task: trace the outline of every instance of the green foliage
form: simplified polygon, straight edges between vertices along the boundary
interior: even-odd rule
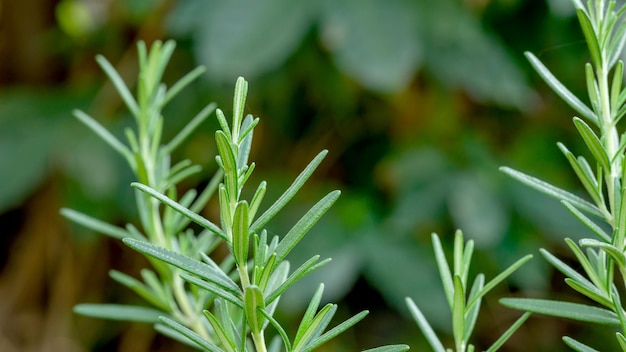
[[[139,77],[137,99],[133,96],[124,82],[107,60],[100,56],[96,59],[113,83],[136,122],[137,130],[125,130],[128,146],[84,112],[76,111],[74,115],[127,161],[139,181],[132,184],[136,191],[137,204],[144,234],[139,233],[131,224],[122,229],[71,209],[63,209],[62,214],[82,225],[123,241],[127,246],[147,256],[156,271],[144,269],[142,273],[143,282],[116,271],[111,272],[111,278],[126,286],[156,308],[102,304],[82,304],[75,307],[76,313],[103,318],[154,323],[156,329],[182,342],[209,351],[267,351],[266,328],[271,324],[280,338],[286,351],[311,351],[337,336],[364,318],[368,312],[363,311],[327,330],[338,307],[330,303],[319,309],[324,285],[320,286],[313,297],[293,339],[289,338],[283,327],[273,316],[282,294],[298,281],[329,261],[319,261],[319,255],[314,256],[292,272],[286,257],[339,197],[340,191],[332,191],[309,209],[282,238],[275,236],[269,238],[264,227],[297,193],[325,156],[325,151],[315,157],[293,183],[268,209],[258,215],[265,192],[267,182],[261,181],[250,200],[242,199],[243,190],[256,165],[248,162],[254,129],[260,119],[244,114],[248,84],[242,77],[237,80],[233,101],[233,114],[230,125],[221,109],[216,110],[220,128],[215,135],[218,153],[216,160],[220,170],[206,189],[199,194],[192,189],[178,199],[176,184],[198,170],[187,160],[171,166],[171,154],[215,108],[215,104],[209,104],[168,143],[161,143],[163,124],[162,108],[180,91],[203,72],[202,68],[190,72],[169,89],[160,81],[174,49],[174,42],[155,42],[148,52],[144,43],[139,44]],[[219,226],[197,213],[217,190],[220,220]],[[211,257],[211,251],[224,244],[229,254],[218,264]],[[384,351],[406,351],[407,345],[385,346]],[[203,230],[197,234],[188,227],[190,220],[200,226]],[[269,350],[278,351],[283,349],[273,343]],[[160,204],[167,207],[161,211]]]
[[[484,274],[478,274],[471,285],[468,278],[475,243],[471,239],[465,244],[462,231],[457,231],[454,238],[453,266],[451,271],[439,238],[436,234],[432,235],[433,246],[436,260],[448,305],[452,315],[452,330],[456,352],[474,351],[475,347],[469,342],[475,327],[482,300],[487,293],[508,276],[532,258],[531,254],[520,259],[494,278],[485,284]],[[429,323],[421,311],[411,298],[406,298],[407,305],[418,326],[435,352],[454,351],[451,349],[445,349]],[[529,317],[531,313],[525,313],[485,351],[497,351],[506,341]]]
[[[288,58],[313,28],[319,28],[319,36],[341,71],[368,89],[385,93],[397,92],[407,87],[413,74],[421,69],[427,69],[449,86],[463,89],[480,101],[491,101],[503,106],[522,107],[533,99],[534,95],[511,58],[500,46],[498,39],[485,31],[467,7],[454,0],[427,1],[397,0],[384,2],[370,0],[364,1],[349,0],[338,2],[330,0],[320,1],[308,0],[295,2],[286,0],[225,2],[192,0],[180,3],[169,18],[170,29],[176,36],[191,35],[195,44],[195,55],[217,79],[230,80],[241,74],[251,78],[276,68]],[[238,19],[236,28],[232,22],[233,17]],[[468,60],[458,60],[459,56],[472,58]],[[255,52],[255,56],[244,55],[249,51]]]
[[[501,169],[506,173],[524,183],[560,200],[571,213],[595,234],[597,238],[584,238],[576,242],[568,238],[565,241],[582,269],[584,275],[545,250],[541,253],[553,266],[565,275],[565,283],[576,291],[602,307],[558,301],[517,298],[502,299],[502,303],[513,308],[593,323],[613,325],[619,327],[616,337],[622,351],[626,351],[622,336],[626,330],[626,315],[620,298],[621,286],[617,284],[625,279],[626,271],[626,261],[624,255],[626,248],[625,232],[626,190],[624,183],[626,176],[626,166],[623,147],[626,142],[617,125],[626,107],[626,90],[622,89],[623,73],[623,63],[619,59],[626,40],[626,7],[618,5],[615,1],[589,1],[586,6],[575,0],[574,4],[582,31],[590,53],[591,62],[585,66],[588,96],[591,106],[586,105],[572,93],[532,54],[526,54],[531,63],[550,87],[588,122],[576,117],[572,120],[592,158],[590,163],[584,155],[577,157],[562,144],[558,145],[591,199],[588,201],[547,183],[508,168]],[[563,341],[575,351],[595,351],[591,347],[566,336]],[[584,212],[602,220],[611,228],[610,235],[591,218],[587,217]]]

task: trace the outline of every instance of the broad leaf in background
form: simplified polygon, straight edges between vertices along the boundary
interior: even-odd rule
[[[492,102],[500,106],[526,109],[534,98],[534,93],[527,84],[521,71],[499,41],[481,25],[480,20],[458,1],[452,0],[441,0],[437,1],[416,1],[421,20],[421,35],[424,42],[425,69],[435,74],[437,78],[452,87],[462,88],[474,99],[480,102]]]
[[[237,1],[207,1],[201,15],[195,14],[199,22],[193,35],[196,43],[196,55],[199,63],[206,65],[210,76],[214,79],[230,81],[240,75],[252,78],[280,66],[292,53],[301,42],[304,35],[311,27],[315,6],[313,1],[271,0],[260,1],[250,0],[239,0]]]
[[[421,61],[422,51],[417,28],[418,15],[411,4],[410,0],[381,1],[377,0],[353,0],[335,1],[325,1],[321,20],[322,38],[326,46],[331,52],[338,67],[348,75],[352,77],[368,88],[380,92],[392,92],[402,90],[408,85]]]
[[[65,92],[41,92],[34,94],[24,91],[5,92],[0,102],[0,181],[0,213],[22,203],[39,185],[51,169],[52,165],[51,161],[58,152],[66,131],[62,127],[66,121],[71,120],[71,116],[67,113],[72,106],[81,105],[79,97]]]
[[[242,74],[252,79],[281,66],[303,42],[306,35],[317,23],[321,39],[339,69],[368,89],[381,93],[392,93],[404,90],[421,68],[426,70],[452,88],[465,90],[471,97],[480,102],[491,102],[501,106],[523,109],[529,106],[535,96],[517,65],[503,46],[467,7],[455,0],[423,1],[399,0],[386,1],[372,0],[313,1],[267,0],[212,1],[190,0],[179,3],[168,19],[170,33],[180,37],[192,35],[197,62],[206,65],[212,80],[229,81]]]
[[[451,215],[457,228],[462,228],[475,242],[477,247],[487,248],[497,246],[509,227],[509,216],[502,197],[498,195],[498,190],[495,182],[486,173],[482,173],[478,170],[471,170],[461,173],[454,179],[448,199],[448,204]]]

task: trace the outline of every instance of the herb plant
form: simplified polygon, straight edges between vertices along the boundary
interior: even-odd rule
[[[285,329],[273,316],[281,295],[297,281],[329,262],[316,255],[292,271],[286,257],[308,231],[339,197],[340,191],[332,191],[318,202],[281,238],[268,235],[265,226],[294,196],[328,153],[324,150],[316,156],[281,196],[265,210],[261,211],[267,185],[265,181],[259,184],[250,200],[242,199],[242,192],[256,165],[248,162],[254,130],[260,119],[244,114],[248,83],[241,77],[236,82],[231,125],[221,110],[216,110],[220,128],[215,135],[218,153],[216,157],[219,170],[205,189],[199,193],[193,189],[178,197],[176,184],[200,169],[187,160],[171,165],[171,154],[215,109],[215,104],[209,104],[168,143],[162,144],[163,126],[162,108],[180,91],[203,72],[203,67],[194,70],[168,89],[161,79],[175,46],[170,40],[164,44],[156,41],[148,52],[144,43],[139,43],[139,76],[137,98],[133,97],[128,88],[107,60],[99,56],[97,60],[112,81],[136,121],[137,129],[125,131],[129,147],[125,145],[84,112],[76,111],[74,115],[126,159],[139,181],[133,183],[143,232],[131,224],[121,229],[74,210],[62,209],[63,215],[94,230],[122,240],[125,244],[146,256],[154,268],[141,270],[141,281],[121,272],[111,271],[111,278],[135,292],[153,307],[104,304],[79,304],[75,309],[77,313],[95,317],[153,323],[157,331],[197,348],[208,351],[312,351],[349,328],[368,314],[364,311],[327,330],[337,309],[331,302],[319,308],[324,289],[323,283],[314,293],[294,337],[289,337]],[[218,225],[198,214],[216,192],[219,198],[220,221]],[[218,263],[210,253],[219,246],[227,247],[228,255]],[[392,352],[409,350],[407,345],[393,345],[368,350]],[[203,229],[197,234],[188,226],[192,221]],[[274,337],[267,342],[267,329],[274,329]]]
[[[541,255],[564,275],[567,285],[592,301],[593,305],[550,300],[521,298],[507,298],[500,300],[504,305],[523,310],[579,320],[585,322],[609,325],[616,328],[615,336],[622,351],[626,351],[626,314],[622,302],[626,272],[626,187],[626,165],[624,155],[626,137],[618,128],[618,123],[626,113],[626,91],[623,87],[624,65],[620,59],[626,40],[626,6],[618,6],[615,1],[589,0],[585,6],[580,0],[572,0],[592,61],[585,66],[585,74],[590,105],[585,104],[561,83],[533,54],[526,53],[531,64],[550,87],[581,116],[572,119],[592,158],[576,156],[563,143],[557,143],[591,199],[587,200],[533,177],[506,167],[502,171],[527,185],[558,199],[572,214],[594,234],[596,238],[583,238],[577,242],[568,238],[564,239],[578,262],[573,268],[546,250],[541,248]],[[596,351],[591,347],[570,337],[563,337],[564,342],[575,351]],[[583,273],[578,272],[574,267],[582,268]]]
[[[454,349],[445,349],[442,343],[420,310],[410,297],[406,299],[407,304],[412,315],[434,352],[472,352],[476,347],[469,342],[478,317],[482,299],[493,288],[526,262],[531,259],[533,255],[528,255],[518,260],[486,284],[484,274],[478,274],[470,286],[468,277],[474,246],[472,239],[465,243],[462,232],[460,230],[455,233],[453,255],[453,270],[451,271],[438,235],[432,234],[433,246],[437,263],[444,289],[446,299],[452,314],[452,329],[455,347]],[[526,312],[485,351],[490,352],[497,351],[518,328],[527,320],[531,313]]]

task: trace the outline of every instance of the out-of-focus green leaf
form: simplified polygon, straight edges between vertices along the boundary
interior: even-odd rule
[[[451,86],[463,89],[476,100],[483,102],[492,102],[501,106],[525,109],[535,97],[533,90],[528,86],[522,73],[501,42],[481,24],[480,20],[461,2],[453,0],[440,0],[436,1],[416,1],[421,20],[421,34],[423,42],[425,67],[434,73],[438,79]]]
[[[616,314],[609,310],[602,308],[575,303],[566,302],[551,300],[516,298],[502,298],[499,303],[511,308],[553,316],[600,324],[613,325],[619,325],[619,320]]]
[[[599,352],[599,351],[588,346],[574,339],[564,335],[563,340],[567,346],[578,352]]]
[[[0,213],[10,208],[17,206],[33,191],[52,168],[55,154],[59,152],[68,130],[61,129],[72,121],[71,112],[73,106],[81,105],[82,97],[64,92],[41,91],[37,93],[24,91],[4,91],[0,99],[0,181]]]
[[[465,174],[460,174],[455,178],[449,198],[449,208],[453,219],[457,228],[463,229],[464,233],[475,242],[478,247],[489,247],[497,244],[506,233],[508,226],[509,218],[501,198],[496,193],[493,183],[476,173],[469,173]]]
[[[262,73],[280,66],[300,43],[301,39],[311,26],[315,1],[270,0],[262,1],[249,0],[231,1],[214,1],[207,1],[200,14],[195,12],[194,17],[198,19],[198,25],[193,33],[198,61],[206,66],[212,79],[218,79],[228,81],[244,76],[250,79]]]
[[[421,311],[413,301],[411,298],[405,298],[410,312],[416,322],[432,348],[436,352],[445,352],[443,345],[426,319]]]
[[[389,1],[367,0],[355,0],[335,1],[324,1],[323,13],[321,20],[322,38],[326,46],[332,53],[335,61],[342,70],[368,88],[382,92],[390,92],[402,89],[410,82],[421,61],[421,45],[417,29],[418,15],[409,0],[393,0]]]
[[[410,349],[408,345],[389,345],[387,346],[383,346],[366,350],[362,351],[365,352],[402,352],[407,351]]]
[[[388,304],[400,312],[406,312],[405,297],[411,297],[429,319],[429,323],[436,329],[449,329],[449,313],[435,264],[432,254],[427,251],[404,242],[395,241],[378,236],[369,236],[360,240],[364,251],[364,258],[368,259],[363,270],[363,274],[370,284],[377,288]]]
[[[141,322],[154,323],[159,322],[159,317],[167,314],[162,311],[150,308],[138,306],[111,304],[79,304],[74,307],[74,312],[78,314],[105,319],[120,320]]]

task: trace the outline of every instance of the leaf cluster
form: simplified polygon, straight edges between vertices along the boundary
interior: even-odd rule
[[[192,189],[178,198],[176,184],[199,169],[188,160],[170,166],[171,154],[215,108],[215,104],[209,104],[168,143],[161,143],[163,125],[162,108],[184,87],[203,72],[202,68],[192,71],[169,89],[160,80],[174,48],[173,42],[156,42],[148,53],[143,43],[139,43],[139,63],[140,69],[137,98],[133,96],[111,64],[100,56],[97,60],[114,84],[136,121],[137,130],[125,130],[128,146],[120,141],[86,113],[77,110],[75,116],[96,133],[111,147],[124,157],[138,178],[134,184],[143,233],[132,225],[120,228],[73,210],[65,209],[61,212],[71,220],[118,239],[148,258],[156,270],[142,269],[142,281],[117,271],[111,272],[111,277],[135,292],[153,307],[103,304],[80,304],[75,309],[77,313],[103,318],[153,323],[159,332],[205,351],[312,351],[357,323],[368,314],[365,310],[328,330],[337,309],[335,304],[329,303],[320,308],[324,286],[320,285],[311,300],[294,337],[290,338],[274,315],[282,294],[299,280],[329,262],[316,255],[292,270],[286,258],[303,237],[339,197],[340,191],[332,191],[310,208],[283,237],[269,236],[265,226],[294,197],[328,153],[324,150],[314,158],[280,197],[265,210],[260,211],[268,183],[261,181],[250,200],[242,199],[242,192],[256,165],[248,162],[255,127],[260,120],[250,115],[243,117],[248,83],[241,77],[236,82],[233,103],[233,114],[230,125],[222,110],[217,109],[216,113],[220,128],[215,135],[218,153],[216,160],[220,170],[201,194]],[[198,213],[216,192],[219,204],[219,224],[205,218]],[[210,253],[220,245],[228,249],[228,255],[218,263]],[[409,346],[397,345],[378,348],[372,351],[405,351]],[[270,343],[266,344],[266,329],[271,326],[276,332]],[[201,230],[197,235],[188,225],[192,222],[200,226]]]
[[[565,276],[565,282],[573,289],[594,302],[598,306],[549,300],[503,298],[502,304],[514,308],[593,323],[613,325],[617,327],[616,338],[622,350],[626,352],[626,315],[619,295],[624,290],[617,277],[623,280],[626,274],[626,258],[623,253],[626,248],[626,189],[623,182],[626,177],[626,165],[623,158],[626,139],[618,129],[618,124],[626,112],[626,91],[623,87],[624,64],[619,58],[626,42],[626,6],[619,5],[614,1],[592,0],[585,5],[580,0],[573,0],[583,34],[589,50],[591,61],[584,67],[590,105],[585,104],[564,86],[534,55],[526,53],[530,63],[550,87],[583,118],[574,117],[573,122],[591,157],[575,156],[563,143],[557,143],[591,200],[586,200],[572,193],[528,175],[505,167],[500,170],[521,182],[561,201],[568,211],[592,232],[596,238],[584,238],[577,243],[569,238],[564,240],[582,269],[582,274],[544,249],[540,250],[543,257]],[[564,342],[576,351],[595,351],[592,348],[570,337],[564,337]]]
[[[455,234],[453,256],[453,266],[451,271],[438,235],[432,234],[433,246],[437,263],[447,302],[452,315],[452,329],[455,347],[454,351],[461,352],[467,351],[471,352],[475,350],[475,346],[470,341],[478,316],[482,300],[487,293],[525,263],[532,258],[531,254],[520,259],[485,284],[485,278],[482,273],[478,274],[471,285],[468,277],[474,246],[473,240],[464,241],[462,232],[458,230]],[[406,298],[407,305],[418,326],[435,352],[450,352],[454,349],[445,348],[421,311],[411,298]],[[490,346],[486,351],[491,352],[497,351],[508,339],[529,317],[531,313],[525,313]]]

